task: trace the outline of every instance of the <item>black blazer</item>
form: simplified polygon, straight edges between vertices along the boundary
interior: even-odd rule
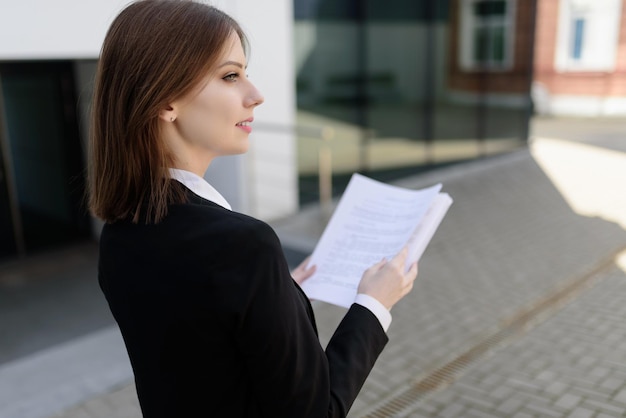
[[[267,417],[272,418],[345,417],[388,338],[375,316],[364,307],[355,304],[348,310],[324,352],[319,342],[313,312],[307,298],[291,277],[279,240],[272,229],[261,221],[223,208],[188,191],[188,203],[172,205],[166,218],[157,225],[134,224],[128,221],[105,225],[101,235],[99,266],[99,283],[122,333],[134,373],[137,392],[143,414],[146,418],[169,417]]]

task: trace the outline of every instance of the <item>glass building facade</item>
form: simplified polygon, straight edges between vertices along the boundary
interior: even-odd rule
[[[301,203],[318,199],[319,147],[328,147],[332,156],[332,174],[335,193],[340,193],[352,172],[356,171],[385,181],[440,166],[512,150],[526,145],[531,107],[530,95],[535,1],[497,0],[294,0],[295,36],[294,49],[297,95],[297,125],[302,128],[298,140],[300,188]],[[318,135],[310,127],[319,127]]]
[[[6,257],[29,254],[64,244],[85,240],[90,236],[90,221],[86,210],[83,147],[80,140],[74,70],[72,61],[46,61],[0,62],[0,260]]]
[[[320,200],[320,184],[331,184],[335,195],[342,192],[351,174],[356,171],[385,182],[436,167],[509,151],[526,145],[531,110],[530,94],[536,0],[293,0],[293,18],[276,23],[285,29],[266,39],[285,39],[293,24],[293,51],[283,50],[274,58],[266,51],[268,70],[278,62],[288,68],[293,57],[297,106],[296,119],[298,185],[300,204]],[[78,58],[76,51],[55,52],[66,58],[52,59],[36,52],[47,45],[30,45],[32,57],[15,58],[10,51],[0,58],[0,260],[90,239],[95,228],[86,210],[84,198],[85,138],[89,128],[85,124],[95,59]],[[292,154],[275,147],[263,147],[265,161],[257,154],[255,180],[262,172],[265,177],[257,182],[257,195],[278,201],[295,200],[295,186],[291,190],[282,178],[292,174]],[[331,174],[329,183],[320,181],[320,167],[327,163]],[[591,32],[582,24],[576,27],[580,40]],[[276,76],[271,85],[277,92],[286,81]],[[291,145],[291,129],[282,139],[285,149]],[[573,55],[579,47],[582,59],[587,43],[574,44]],[[274,18],[280,14],[276,9],[265,11]],[[270,32],[265,21],[259,30]],[[291,89],[281,97],[291,98]],[[272,120],[284,121],[276,115]]]

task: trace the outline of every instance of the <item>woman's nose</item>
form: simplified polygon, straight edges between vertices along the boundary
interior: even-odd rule
[[[250,82],[251,89],[246,105],[247,107],[251,106],[255,106],[255,107],[263,103],[264,102],[264,98],[260,91],[251,83]]]

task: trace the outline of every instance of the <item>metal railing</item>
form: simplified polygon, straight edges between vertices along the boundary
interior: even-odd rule
[[[287,125],[257,122],[255,128],[265,132],[290,133],[299,138],[311,138],[320,140],[317,169],[318,181],[319,204],[322,215],[327,219],[332,212],[332,200],[333,186],[332,179],[333,177],[331,141],[336,140],[336,130],[330,126],[315,126],[293,125]]]

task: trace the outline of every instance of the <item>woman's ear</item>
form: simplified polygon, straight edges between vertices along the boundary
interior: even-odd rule
[[[167,107],[159,111],[159,118],[164,121],[169,122],[173,122],[175,121],[177,117],[177,113],[174,107],[170,105],[167,106]]]

